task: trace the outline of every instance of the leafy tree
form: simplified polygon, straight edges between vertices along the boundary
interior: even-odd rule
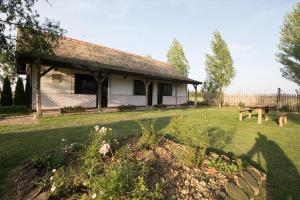
[[[0,52],[0,82],[3,82],[4,77],[8,76],[9,79],[12,84],[14,83],[17,76],[16,68],[14,64],[9,61],[10,60],[6,58],[7,54],[4,54]]]
[[[235,75],[235,70],[233,67],[233,61],[226,43],[222,38],[220,33],[218,32],[214,32],[213,39],[211,43],[211,46],[213,54],[209,55],[210,54],[206,54],[206,62],[205,60],[206,67],[206,71],[208,75],[209,80],[213,81],[218,88],[220,95],[220,106],[224,105],[223,104],[224,91],[225,87],[229,85],[234,77]]]
[[[204,81],[202,86],[201,91],[203,94],[210,93],[216,93],[218,90],[219,86],[214,81],[209,78],[205,81]]]
[[[13,102],[12,99],[12,92],[9,78],[7,77],[5,77],[3,81],[3,89],[1,95],[1,106],[11,106]]]
[[[17,80],[15,91],[14,100],[14,105],[25,105],[25,94],[24,89],[23,80],[19,77]]]
[[[30,101],[31,95],[31,87],[30,78],[28,75],[26,79],[25,90],[25,106],[26,104],[28,108],[31,107],[30,102],[31,104],[31,99]]]
[[[281,34],[279,46],[279,51],[276,56],[278,61],[284,66],[281,68],[282,76],[289,80],[293,81],[300,86],[300,3],[298,3],[294,6],[294,10],[290,13],[286,15],[284,21],[283,25],[281,29]]]
[[[174,39],[171,45],[167,54],[168,63],[169,63],[182,73],[183,75],[187,76],[189,72],[189,65],[188,61],[185,56],[182,45],[175,39]]]

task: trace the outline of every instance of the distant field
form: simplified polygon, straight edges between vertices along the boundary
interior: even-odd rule
[[[237,110],[228,108],[191,108],[189,109],[161,110],[107,113],[73,115],[54,117],[46,117],[41,119],[39,123],[23,125],[5,126],[0,127],[0,181],[2,192],[5,192],[5,178],[8,172],[23,161],[34,157],[42,153],[50,150],[59,148],[61,140],[64,137],[69,143],[76,142],[86,142],[90,131],[95,124],[109,126],[115,130],[119,135],[134,135],[139,133],[137,120],[141,119],[158,118],[155,129],[162,130],[167,127],[172,116],[183,115],[185,120],[196,120],[202,125],[208,124],[209,135],[226,133],[232,134],[232,141],[224,147],[226,151],[232,151],[238,155],[246,155],[267,171],[273,194],[273,199],[290,199],[295,200],[300,198],[300,178],[299,174],[300,166],[300,115],[296,114],[289,114],[289,121],[286,127],[279,128],[276,121],[277,118],[275,113],[271,113],[271,120],[258,126],[256,114],[252,120],[246,119],[239,122]]]

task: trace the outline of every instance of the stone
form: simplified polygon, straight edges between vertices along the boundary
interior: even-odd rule
[[[219,200],[230,200],[230,197],[225,193],[221,191],[218,191],[216,194],[216,199]]]
[[[234,200],[249,200],[248,196],[241,188],[236,185],[232,183],[228,183],[225,185],[225,189],[229,197]]]
[[[206,182],[205,181],[201,181],[199,184],[205,187],[206,186]]]
[[[244,190],[247,194],[249,196],[250,200],[253,200],[254,198],[254,191],[253,191],[251,186],[249,185],[245,179],[241,177],[237,177],[235,180],[237,185]]]
[[[40,194],[31,200],[48,200],[50,195],[49,192],[44,192]]]
[[[41,192],[43,188],[40,186],[36,186],[38,187],[34,188],[31,192],[26,195],[24,199],[26,200],[30,200],[34,198]]]
[[[249,166],[248,168],[247,166],[247,171],[252,171],[259,175],[261,181],[267,180],[266,179],[266,174],[265,173],[261,171],[256,168],[252,167],[254,166]]]
[[[245,170],[242,170],[241,172],[241,176],[246,180],[251,187],[254,193],[254,195],[258,195],[259,193],[259,186],[257,182],[250,173]]]

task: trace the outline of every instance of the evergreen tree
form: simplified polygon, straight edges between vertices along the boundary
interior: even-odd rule
[[[23,82],[21,78],[19,77],[17,80],[15,91],[14,100],[14,105],[18,106],[21,105],[25,105],[25,95]]]
[[[30,102],[31,95],[31,91],[30,78],[28,75],[26,79],[25,90],[25,106],[26,104],[29,109],[30,105],[31,101]]]
[[[175,39],[174,39],[171,45],[167,54],[168,63],[175,67],[179,71],[185,76],[188,76],[189,70],[189,65],[188,61],[185,56],[183,49],[183,48],[179,42]]]
[[[235,71],[233,67],[233,61],[226,43],[222,38],[220,33],[219,32],[215,32],[213,36],[213,39],[211,43],[211,46],[213,54],[209,55],[210,54],[206,54],[206,62],[205,60],[206,67],[206,71],[208,75],[208,78],[215,83],[215,86],[217,86],[220,93],[220,106],[224,105],[223,104],[224,91],[225,87],[229,85],[234,77],[235,75]]]
[[[3,81],[3,85],[2,90],[3,88],[1,95],[1,106],[12,106],[12,94],[10,82],[8,77],[5,77]]]
[[[282,76],[289,80],[293,81],[300,86],[300,3],[297,3],[295,6],[293,11],[285,16],[285,19],[281,31],[281,35],[279,47],[279,51],[276,56],[278,61],[284,66],[281,68]]]

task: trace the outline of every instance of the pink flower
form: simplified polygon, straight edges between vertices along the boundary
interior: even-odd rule
[[[103,155],[103,156],[107,156],[105,155],[108,154],[111,150],[111,148],[109,144],[107,143],[103,144],[102,144],[99,150],[99,153]]]

